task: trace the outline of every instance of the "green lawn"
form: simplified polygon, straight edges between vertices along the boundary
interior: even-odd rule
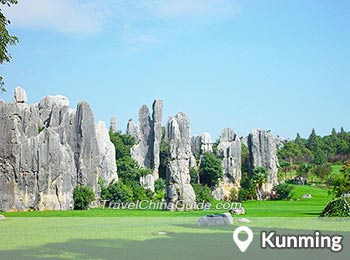
[[[326,190],[307,186],[295,186],[291,201],[254,201],[242,203],[248,213],[243,217],[251,219],[251,223],[243,223],[239,220],[243,216],[234,216],[234,227],[197,228],[198,217],[214,212],[219,213],[219,211],[199,211],[185,212],[114,210],[97,209],[86,211],[75,211],[3,213],[8,219],[0,222],[0,259],[131,259],[232,259],[232,254],[237,259],[252,259],[258,254],[264,259],[286,259],[284,255],[286,251],[262,251],[259,246],[258,239],[255,239],[251,250],[243,256],[237,249],[232,241],[232,232],[235,226],[246,225],[251,227],[257,237],[260,231],[270,229],[299,234],[308,233],[318,230],[325,232],[341,232],[344,236],[348,236],[350,231],[350,222],[337,220],[320,220],[317,216],[331,198]],[[332,258],[331,251],[317,251],[303,252],[300,257],[298,252],[287,252],[290,259],[301,258],[308,254],[320,259],[324,257]],[[308,200],[299,198],[306,193],[312,194],[313,198]],[[348,259],[339,254],[336,259]]]

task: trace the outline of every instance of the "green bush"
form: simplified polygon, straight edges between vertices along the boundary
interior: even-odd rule
[[[341,197],[342,198],[337,198],[328,203],[328,204],[322,212],[320,216],[323,217],[350,217],[350,199]]]
[[[205,185],[203,186],[199,184],[192,184],[193,188],[196,195],[196,199],[197,203],[205,202],[209,202],[213,199],[211,195],[211,191],[209,187]]]
[[[277,200],[282,200],[287,199],[290,195],[291,192],[293,188],[291,185],[285,184],[279,184],[275,186],[273,190],[275,193],[275,194],[272,198],[272,199]]]
[[[313,169],[315,170],[313,170],[316,176],[323,180],[325,180],[328,175],[332,173],[332,169],[330,165],[326,164],[322,164],[324,165],[318,165]]]
[[[223,172],[222,167],[221,160],[217,158],[216,157],[213,153],[207,153],[203,155],[203,156],[199,169],[200,180],[201,184],[206,185],[209,187],[213,187],[217,185],[219,181],[223,176]]]
[[[155,186],[155,192],[157,193],[164,192],[164,191],[166,187],[165,181],[161,178],[159,178],[159,179],[155,181],[154,188]]]
[[[95,197],[95,195],[91,188],[90,188],[86,186],[76,186],[74,189],[73,193],[74,207],[75,210],[86,210],[88,209],[91,202],[94,201]]]
[[[257,194],[256,190],[256,186],[253,182],[248,176],[247,173],[243,173],[242,176],[240,186],[241,184],[241,188],[239,189],[238,196],[238,200],[240,201],[244,201],[251,200],[255,199]]]
[[[118,181],[118,182],[113,183],[107,187],[107,188],[101,195],[101,197],[105,200],[113,201],[114,202],[118,203],[132,202],[133,200],[133,189],[128,186],[122,183],[122,181]]]
[[[237,202],[238,200],[238,189],[235,187],[234,187],[231,189],[230,196],[229,200],[232,202]]]

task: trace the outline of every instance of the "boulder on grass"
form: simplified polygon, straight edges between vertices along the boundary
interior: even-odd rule
[[[199,227],[208,226],[228,226],[233,224],[233,219],[230,213],[223,213],[225,214],[209,215],[205,216],[200,218],[198,221],[198,225]]]
[[[245,213],[245,209],[243,207],[239,208],[231,209],[230,212],[231,214],[240,215],[244,215]]]
[[[6,219],[5,216],[1,215],[0,216],[0,220],[5,220]]]
[[[302,197],[302,199],[311,199],[312,197],[312,195],[310,194],[304,194]]]

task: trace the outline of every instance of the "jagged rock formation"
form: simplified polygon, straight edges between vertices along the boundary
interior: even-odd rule
[[[118,177],[116,174],[117,170],[116,161],[116,152],[115,148],[113,144],[110,140],[108,131],[104,122],[100,121],[95,125],[96,132],[96,136],[99,154],[100,160],[99,164],[102,168],[102,172],[101,177],[105,184],[110,183],[114,181],[118,181]]]
[[[213,146],[211,137],[209,133],[206,132],[201,135],[197,135],[192,137],[191,140],[191,148],[192,154],[196,157],[197,157],[202,154],[209,152],[213,152]]]
[[[140,137],[141,135],[139,127],[131,118],[128,122],[126,132],[126,134],[131,136],[134,137],[134,138],[137,144],[139,142],[141,137]]]
[[[93,114],[88,104],[84,101],[78,104],[77,110],[70,109],[68,98],[61,96],[46,96],[38,103],[28,105],[25,101],[27,100],[24,89],[16,88],[15,93],[15,103],[8,103],[0,102],[0,130],[1,134],[0,143],[0,211],[23,211],[31,209],[38,210],[64,210],[73,208],[73,199],[72,194],[74,187],[78,184],[88,185],[96,192],[98,188],[98,177],[112,176],[111,169],[104,164],[100,155],[97,141]],[[109,138],[103,142],[108,144]]]
[[[222,129],[222,132],[217,151],[217,156],[222,159],[223,176],[223,180],[219,184],[213,191],[212,194],[213,197],[219,200],[224,200],[229,199],[231,192],[233,187],[238,187],[241,179],[241,141],[237,134],[233,130],[229,128]]]
[[[190,173],[189,175],[190,160],[192,155],[191,151],[190,130],[190,123],[188,117],[183,113],[178,113],[176,116],[169,118],[166,128],[166,139],[169,144],[170,159],[168,163],[166,177],[166,200],[170,209],[175,210],[176,208],[176,204],[180,202],[191,208],[195,208],[195,199],[196,197],[193,189],[190,183]]]
[[[138,143],[132,147],[130,152],[132,158],[136,160],[141,168],[147,168],[152,169],[153,173],[149,175],[141,177],[140,182],[142,186],[153,191],[154,191],[154,182],[159,178],[160,152],[160,146],[162,135],[162,116],[163,102],[160,100],[155,100],[153,104],[153,112],[151,118],[149,110],[146,105],[143,105],[139,111],[139,122],[140,126],[136,125],[133,120],[129,120],[127,128],[127,134],[133,136]]]
[[[23,88],[19,87],[16,87],[14,93],[14,102],[17,103],[26,103],[28,102],[28,98],[27,97],[26,92]]]
[[[116,117],[112,117],[110,121],[110,132],[115,133],[119,132],[118,131],[117,124],[117,119]]]
[[[278,169],[279,165],[278,160],[276,153],[276,145],[275,138],[270,131],[262,130],[258,129],[251,132],[248,137],[249,159],[249,164],[250,172],[251,176],[255,167],[265,167],[267,170],[267,182],[263,188],[266,191],[270,191],[274,185],[278,183],[277,178]]]

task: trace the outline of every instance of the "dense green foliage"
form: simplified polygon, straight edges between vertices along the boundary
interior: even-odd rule
[[[209,187],[207,185],[193,184],[193,188],[196,195],[196,202],[199,203],[205,202],[209,202],[212,200],[211,191]]]
[[[221,162],[221,160],[217,158],[214,154],[215,153],[205,153],[202,158],[199,168],[200,183],[204,185],[206,185],[211,188],[218,184],[220,179],[223,177],[223,172]]]
[[[10,45],[14,45],[18,42],[18,38],[12,35],[10,35],[7,29],[7,26],[10,25],[10,21],[7,19],[3,13],[1,7],[0,9],[0,64],[2,64],[5,62],[10,62],[11,58],[12,58],[8,51],[9,44]],[[3,5],[7,5],[9,6],[13,4],[17,4],[18,0],[1,0],[0,3]],[[5,91],[3,79],[3,78],[0,74],[0,91]]]
[[[302,139],[298,133],[295,140],[287,142],[284,146],[279,153],[279,157],[282,165],[284,160],[290,164],[313,163],[317,165],[324,164],[328,162],[335,162],[344,161],[350,158],[350,133],[341,128],[340,132],[337,132],[333,127],[331,134],[323,137],[318,136],[315,130],[313,129],[308,139]]]
[[[272,199],[277,200],[281,200],[288,199],[290,195],[293,188],[293,186],[286,184],[279,184],[275,186],[273,190],[275,193]]]
[[[89,207],[90,203],[94,201],[95,197],[95,195],[91,188],[90,188],[87,186],[81,186],[79,185],[75,187],[73,192],[74,208],[76,210],[87,210]]]
[[[101,199],[116,202],[121,202],[119,203],[126,202],[132,202],[133,200],[133,190],[128,186],[124,184],[120,181],[113,183],[107,187],[103,189],[102,190],[101,195]]]
[[[130,157],[130,149],[136,143],[133,137],[118,132],[116,133],[110,133],[110,138],[116,149],[116,164],[117,162],[119,180],[118,182],[114,182],[107,187],[104,186],[104,184],[100,182],[101,190],[101,199],[121,203],[153,199],[154,195],[152,191],[143,188],[140,183],[140,177],[147,175],[152,173],[151,169],[144,169],[139,167],[137,162]],[[157,199],[164,196],[164,182],[158,181],[156,184]]]
[[[251,178],[248,177],[247,173],[243,173],[242,176],[240,184],[241,186],[238,193],[238,200],[241,201],[253,200],[254,199],[257,197],[256,186],[253,182]]]
[[[328,179],[328,185],[333,188],[333,192],[337,198],[338,197],[339,197],[350,193],[350,163],[348,160],[342,167],[339,174],[333,175]]]
[[[350,217],[350,200],[347,198],[337,198],[328,203],[328,204],[322,212],[320,216],[323,217]]]
[[[198,184],[199,182],[199,171],[197,167],[190,167],[189,171],[190,175],[190,182],[193,186],[193,184]]]

